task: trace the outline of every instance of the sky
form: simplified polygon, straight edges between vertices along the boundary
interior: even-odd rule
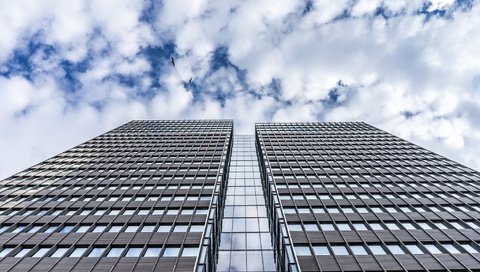
[[[189,0],[161,1],[65,0],[0,0],[0,173],[0,178],[4,178],[133,119],[187,119],[224,118],[235,119],[235,133],[254,134],[254,122],[289,121],[363,121],[478,170],[480,166],[480,56],[480,6],[477,0],[326,0],[322,1],[266,0],[221,1]],[[172,56],[175,60],[174,68],[169,62]]]

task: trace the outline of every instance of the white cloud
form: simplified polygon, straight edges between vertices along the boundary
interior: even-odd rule
[[[314,1],[311,11],[303,15],[305,1],[165,1],[153,10],[156,21],[151,25],[141,19],[148,3],[144,1],[0,1],[0,137],[0,149],[6,154],[0,162],[0,176],[8,175],[131,119],[152,118],[232,118],[236,120],[236,132],[253,133],[253,122],[269,121],[354,120],[367,122],[474,167],[480,169],[478,154],[480,99],[480,61],[477,53],[480,42],[480,7],[476,4],[471,11],[456,10],[452,0],[431,1],[427,11],[446,10],[451,16],[448,20],[432,16],[428,19],[415,13],[427,3],[421,0],[409,1],[385,0],[357,1],[350,7],[351,1]],[[13,71],[8,61],[14,52],[27,52],[31,41],[53,46],[54,52],[38,50],[28,58],[31,69],[28,80],[24,74]],[[153,65],[141,51],[144,47],[160,45],[171,38],[175,43],[176,67],[168,65],[168,56],[157,57]],[[235,68],[227,64],[212,72],[210,66],[214,49],[220,46],[228,48],[229,58]],[[75,63],[84,61],[86,71],[72,71],[68,75],[61,63],[66,60]],[[79,85],[73,90],[69,90],[67,75],[75,77]],[[338,100],[329,105],[324,104],[337,86]],[[371,16],[380,8],[394,17]],[[157,83],[159,88],[153,89],[148,86]],[[191,76],[194,85],[186,84]],[[345,12],[352,16],[341,19]]]

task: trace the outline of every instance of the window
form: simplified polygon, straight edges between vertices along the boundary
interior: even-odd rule
[[[157,228],[157,232],[170,232],[171,226],[164,225],[160,225],[158,229]]]
[[[325,231],[331,231],[335,230],[334,226],[331,224],[320,224],[322,230]]]
[[[425,222],[420,222],[422,223],[418,223],[418,224],[422,229],[427,230],[431,230],[432,228],[429,224]]]
[[[28,248],[24,248],[22,249],[15,254],[14,257],[23,257],[27,255],[27,253],[32,249]]]
[[[204,228],[204,225],[191,225],[190,230],[190,232],[203,232]]]
[[[124,226],[114,225],[107,231],[110,232],[120,232],[123,227]]]
[[[383,227],[378,223],[371,223],[370,226],[373,230],[383,230]]]
[[[187,225],[176,225],[174,228],[173,232],[186,232],[188,227]]]
[[[400,246],[396,245],[387,245],[387,247],[393,255],[394,254],[405,254],[405,253]]]
[[[148,215],[150,210],[146,209],[141,209],[138,211],[138,215]]]
[[[427,250],[432,254],[442,254],[441,250],[434,244],[426,244],[424,245]]]
[[[299,256],[311,256],[310,248],[307,246],[295,246],[295,251],[298,257]]]
[[[446,243],[448,244],[442,244],[442,245],[449,253],[454,254],[461,253],[458,249],[457,247],[450,243]]]
[[[88,257],[98,257],[102,256],[102,255],[105,250],[105,248],[103,247],[94,247],[90,253],[89,253]]]
[[[106,226],[103,226],[99,225],[101,226],[97,226],[91,231],[95,233],[103,232],[106,228]]]
[[[79,247],[75,248],[72,252],[69,257],[82,257],[83,255],[87,250],[87,248],[85,247]]]
[[[153,232],[155,228],[155,225],[146,225],[142,227],[141,232]]]
[[[402,223],[403,227],[408,230],[412,230],[416,229],[414,225],[410,223]]]
[[[181,248],[175,247],[166,247],[163,253],[163,257],[174,257],[178,256],[180,249]]]
[[[353,245],[351,246],[350,247],[350,248],[352,251],[354,255],[368,255],[368,254],[365,249],[362,245]]]
[[[460,244],[467,252],[472,254],[479,253],[479,251],[477,249],[473,247],[469,244]]]
[[[374,255],[385,255],[386,253],[382,246],[380,245],[370,245],[368,246],[371,251]]]
[[[51,233],[55,231],[56,228],[57,230],[57,226],[51,226],[47,228],[44,232],[45,233]]]
[[[349,225],[345,223],[342,224],[338,223],[340,224],[336,224],[339,230],[342,231],[346,231],[351,230],[351,229]]]
[[[10,253],[13,249],[14,248],[4,248],[0,250],[0,258],[4,257]]]
[[[332,250],[335,255],[349,255],[349,254],[345,246],[332,246]]]
[[[138,247],[130,247],[125,255],[125,257],[139,257],[142,251],[142,248]]]
[[[393,230],[398,230],[400,229],[396,223],[387,223],[384,225],[386,225],[388,229]]]
[[[196,257],[198,254],[198,248],[194,247],[185,247],[182,252],[182,257]]]
[[[156,257],[160,256],[161,247],[150,247],[149,249],[148,247],[144,255],[146,257]]]
[[[304,224],[305,230],[308,231],[317,231],[319,230],[317,225],[315,224]]]
[[[130,226],[127,226],[127,229],[126,227],[125,232],[128,232],[126,233],[131,232],[129,233],[133,232],[137,232],[137,231],[139,227],[139,225],[134,225]]]
[[[168,209],[166,214],[169,215],[177,215],[179,211],[178,209]],[[188,209],[184,209],[183,211],[182,209],[182,214],[193,214],[193,210]]]
[[[79,233],[84,233],[88,231],[90,227],[91,226],[81,226],[74,232]]]
[[[63,257],[64,255],[68,250],[68,248],[60,247],[61,248],[57,248],[57,250],[50,256],[53,257]]]
[[[42,226],[34,226],[27,232],[30,233],[34,233],[38,231],[41,227]]]
[[[418,246],[414,245],[405,245],[405,247],[411,252],[409,253],[416,254],[424,254],[424,253]]]
[[[444,224],[440,222],[434,222],[434,225],[439,229],[448,229],[448,227]]]
[[[313,248],[315,256],[316,255],[330,255],[330,253],[327,246],[314,246]]]
[[[464,229],[464,226],[457,222],[450,222],[451,225],[456,229]]]
[[[208,209],[197,209],[196,212],[197,215],[206,215],[208,213]]]
[[[152,215],[162,215],[164,211],[165,210],[161,209],[155,208],[152,213]]]
[[[130,209],[126,209],[123,213],[123,215],[133,215],[135,211],[136,210]]]
[[[31,257],[44,257],[46,254],[51,248],[39,248],[39,250]]]
[[[112,247],[106,257],[119,257],[123,254],[122,253],[125,249],[126,248],[118,247]]]
[[[360,223],[353,223],[353,226],[357,231],[362,230],[367,230],[366,226],[364,225],[366,224]]]
[[[67,225],[60,229],[60,233],[68,233],[72,231],[73,227],[74,226],[69,226]]]

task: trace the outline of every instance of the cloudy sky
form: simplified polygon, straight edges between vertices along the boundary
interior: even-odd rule
[[[133,119],[234,118],[236,132],[253,134],[253,122],[276,121],[364,121],[474,168],[480,169],[480,65],[480,5],[474,0],[335,0],[313,1],[274,0],[212,1],[200,0],[148,1],[0,0],[0,179]],[[175,68],[168,63],[172,56],[176,60]]]

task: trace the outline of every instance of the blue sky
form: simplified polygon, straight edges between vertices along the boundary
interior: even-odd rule
[[[276,1],[272,0],[218,1],[195,0],[155,1],[102,1],[0,0],[0,147],[0,177],[5,177],[132,119],[234,118],[236,132],[252,134],[254,122],[283,121],[364,121],[480,170],[480,160],[477,155],[480,151],[480,54],[480,7],[475,0],[376,0]],[[176,60],[175,68],[168,63],[172,56]]]

